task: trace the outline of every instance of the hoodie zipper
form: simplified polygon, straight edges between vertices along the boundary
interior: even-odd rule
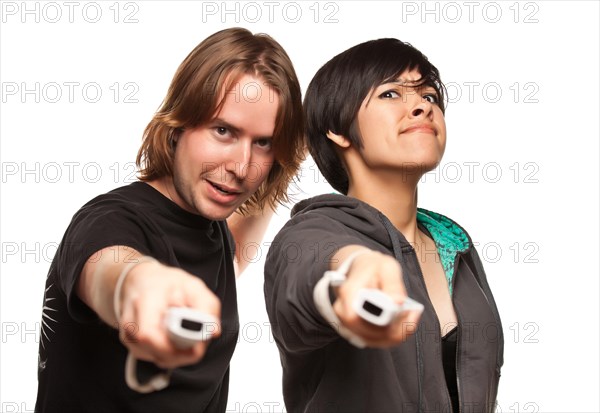
[[[461,320],[459,314],[454,305],[454,292],[455,292],[454,288],[457,272],[458,263],[462,253],[458,253],[455,257],[453,270],[452,283],[452,292],[453,290],[452,299],[453,307],[454,307],[458,323],[456,348],[455,362],[456,378],[457,389],[458,405],[458,412],[453,413],[461,413],[461,397],[459,373],[460,363],[460,351],[459,351],[461,340],[461,330],[460,326],[462,325]]]
[[[410,251],[415,255],[416,266],[418,271],[419,278],[422,283],[423,288],[426,296],[431,308],[434,308],[428,292],[423,275],[420,264],[416,258],[416,254],[414,248],[410,247]],[[442,345],[442,340],[440,330],[440,323],[437,314],[434,309],[433,312],[435,316],[436,328],[436,333],[439,339],[438,341],[440,348],[439,352],[440,356],[439,360],[443,370],[443,363],[441,347]],[[452,402],[448,389],[446,384],[445,390],[450,408],[450,411],[453,411]],[[458,341],[460,337],[460,329],[456,332],[459,333],[457,339],[457,354],[458,352]],[[459,412],[453,412],[456,413],[460,413],[460,396],[459,398]],[[457,378],[457,388],[458,386],[458,376]],[[419,406],[419,411],[421,411],[421,406]],[[458,375],[458,368],[457,370],[457,377]],[[456,260],[455,265],[456,267]]]
[[[411,246],[400,246],[399,240],[395,228],[387,218],[387,217],[380,212],[379,217],[387,231],[391,241],[394,255],[397,260],[404,259],[404,253],[409,252],[413,254],[415,261],[418,275],[427,299],[431,307],[435,316],[436,328],[436,333],[439,339],[438,341],[440,348],[440,356],[439,360],[443,370],[443,363],[441,347],[442,343],[439,319],[431,301],[425,282],[421,267],[416,255],[415,249]],[[459,380],[458,377],[458,351],[460,340],[460,327],[457,331],[456,369],[457,389],[459,400],[459,412],[452,413],[461,413]],[[423,390],[420,382],[422,378],[419,378],[419,397],[418,412],[422,412],[422,394]],[[453,410],[452,402],[447,385],[445,391],[451,412]],[[455,257],[454,268],[454,274],[456,274],[456,269],[460,253]],[[419,342],[417,337],[417,353],[419,353],[418,348]],[[454,282],[455,278],[453,276],[452,285],[454,290]],[[407,290],[410,290],[410,285],[406,285]],[[419,355],[418,357],[418,365],[421,361]],[[460,326],[460,321],[457,313],[457,318]],[[454,302],[452,296],[453,308]]]

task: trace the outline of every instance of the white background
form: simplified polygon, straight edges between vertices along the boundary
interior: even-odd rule
[[[1,131],[1,353],[1,411],[33,411],[36,389],[36,366],[40,316],[45,279],[55,248],[75,211],[90,198],[133,180],[133,163],[144,127],[160,104],[177,66],[195,45],[217,30],[235,25],[270,34],[284,46],[295,65],[303,90],[319,66],[336,54],[360,42],[382,37],[396,37],[421,49],[440,70],[452,98],[446,115],[449,133],[447,151],[440,169],[425,176],[419,192],[420,206],[446,214],[464,226],[478,245],[503,321],[506,345],[497,411],[556,412],[599,412],[598,350],[599,106],[599,5],[596,1],[475,2],[271,2],[236,3],[182,1],[90,2],[3,2],[1,6],[0,78],[2,84]],[[264,312],[262,259],[249,268],[238,283],[242,332],[232,364],[229,411],[282,411],[281,368]],[[295,197],[301,199],[331,190],[308,161]],[[264,259],[267,243],[288,217],[289,209],[280,208],[260,251]]]

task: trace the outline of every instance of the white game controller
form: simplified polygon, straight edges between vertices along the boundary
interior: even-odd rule
[[[186,349],[192,347],[197,343],[211,339],[217,328],[218,320],[213,316],[194,309],[183,307],[172,307],[167,310],[165,318],[165,323],[169,337],[176,347],[180,349]],[[172,369],[162,371],[156,374],[144,383],[140,383],[137,376],[137,359],[129,353],[126,360],[125,375],[125,380],[127,384],[131,389],[141,393],[148,393],[166,388],[169,384]]]
[[[380,326],[385,326],[391,323],[394,318],[406,311],[411,310],[422,312],[424,308],[422,304],[412,299],[407,297],[402,305],[396,303],[386,294],[380,290],[374,289],[361,289],[353,304],[353,308],[361,318],[370,323]]]
[[[191,308],[183,307],[171,307],[167,312],[165,320],[170,340],[179,348],[182,349],[193,347],[198,342],[210,340],[217,329],[218,320],[213,316]]]

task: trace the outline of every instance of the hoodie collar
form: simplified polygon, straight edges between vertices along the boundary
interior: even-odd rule
[[[406,250],[412,248],[401,232],[396,229],[382,212],[368,204],[358,199],[339,194],[325,194],[301,201],[294,206],[291,213],[292,217],[302,214],[313,213],[316,209],[321,214],[327,215],[393,251],[396,258],[400,258],[402,254],[401,250]],[[427,230],[435,242],[449,286],[451,291],[455,260],[458,254],[463,252],[470,248],[472,244],[471,240],[465,230],[452,220],[445,216],[422,208],[417,208],[417,224]]]

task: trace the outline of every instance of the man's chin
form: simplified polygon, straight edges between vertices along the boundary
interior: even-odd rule
[[[238,208],[237,204],[236,206],[226,207],[213,208],[206,210],[198,210],[196,213],[202,216],[207,219],[215,221],[220,221],[225,220],[235,212]]]

